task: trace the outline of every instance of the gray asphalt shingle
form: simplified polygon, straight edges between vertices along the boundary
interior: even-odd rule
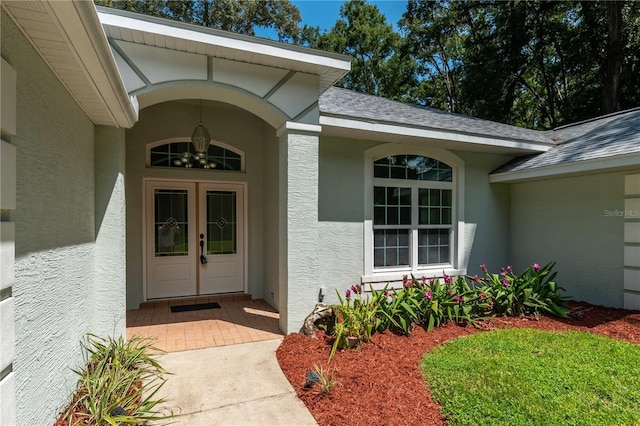
[[[431,108],[414,105],[331,86],[319,99],[319,107],[322,115],[359,119],[380,123],[385,123],[505,139],[556,144],[553,148],[547,152],[517,158],[497,169],[492,173],[526,170],[547,166],[579,161],[610,157],[622,154],[640,153],[640,108],[626,111],[566,126],[550,131],[537,131],[452,113]]]
[[[549,151],[536,155],[517,158],[495,170],[494,174],[499,173],[529,170],[537,168],[581,161],[600,159],[626,154],[640,153],[640,108],[619,113],[556,129],[552,134],[558,144]]]
[[[533,142],[551,143],[550,138],[543,132],[522,128],[473,117],[455,114],[440,110],[396,101],[381,97],[364,94],[341,88],[332,87],[320,96],[319,105],[321,115],[347,117],[368,120],[383,123],[388,123],[467,134],[479,135],[497,138]]]

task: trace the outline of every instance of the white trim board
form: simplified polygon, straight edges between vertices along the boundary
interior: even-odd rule
[[[529,180],[538,180],[563,175],[574,175],[587,174],[595,172],[609,172],[615,169],[640,169],[640,153],[631,153],[603,158],[584,160],[552,165],[517,171],[492,174],[489,175],[489,183],[511,183]]]

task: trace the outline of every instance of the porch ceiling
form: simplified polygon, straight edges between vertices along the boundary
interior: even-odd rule
[[[118,127],[131,127],[137,119],[137,108],[126,92],[100,25],[92,2],[55,1],[51,2],[21,1],[2,1],[1,5],[29,41],[94,124]]]
[[[317,102],[319,95],[345,75],[350,70],[350,60],[348,56],[325,52],[253,37],[106,8],[98,7],[98,13],[128,93],[137,97],[141,108],[160,102],[188,97],[192,99],[194,93],[200,94],[199,98],[207,98],[234,104],[250,110],[276,127],[287,121],[318,122]]]

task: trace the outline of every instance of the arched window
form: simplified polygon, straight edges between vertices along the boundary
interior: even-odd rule
[[[177,141],[150,147],[149,153],[149,167],[168,167],[191,168],[215,170],[236,171],[244,171],[244,157],[242,153],[220,143],[212,141],[205,156],[197,154],[193,146],[190,141]]]
[[[374,161],[373,226],[373,268],[404,268],[419,269],[426,266],[442,266],[451,264],[452,256],[453,222],[453,175],[451,166],[432,158],[416,155],[392,155]]]

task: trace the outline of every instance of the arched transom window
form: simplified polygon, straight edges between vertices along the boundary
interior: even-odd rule
[[[190,168],[232,171],[244,171],[244,157],[242,153],[216,142],[212,141],[207,151],[206,155],[196,153],[191,141],[177,141],[150,147],[149,156],[149,167],[167,167]]]
[[[373,269],[418,269],[431,266],[443,266],[452,264],[452,249],[454,222],[453,197],[453,176],[452,167],[436,159],[417,155],[391,155],[374,161],[373,226]]]

